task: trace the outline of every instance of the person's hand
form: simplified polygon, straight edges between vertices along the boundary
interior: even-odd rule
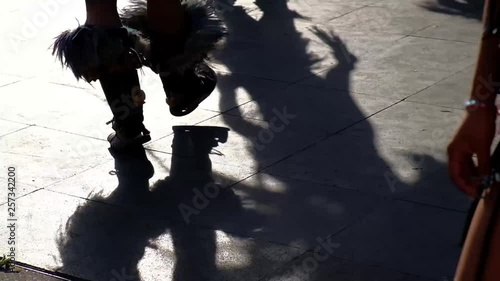
[[[491,170],[490,163],[490,151],[496,128],[495,123],[497,113],[496,108],[492,107],[478,108],[468,113],[455,136],[448,147],[448,167],[451,179],[461,190],[471,197],[476,198],[480,196],[480,187],[482,178],[490,175]],[[472,158],[473,154],[477,156],[478,166],[475,165]]]

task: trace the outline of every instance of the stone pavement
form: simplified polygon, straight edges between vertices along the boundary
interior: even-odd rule
[[[243,0],[219,2],[231,33],[224,47],[212,55],[220,79],[217,90],[191,115],[180,118],[169,116],[159,78],[146,69],[140,76],[146,93],[145,124],[152,132],[153,141],[145,146],[156,171],[152,179],[116,177],[115,162],[108,152],[105,139],[111,128],[104,123],[112,118],[99,85],[76,82],[70,71],[62,69],[49,52],[53,37],[63,30],[84,22],[84,1],[52,0],[24,0],[3,2],[0,49],[0,163],[2,167],[0,210],[3,225],[8,225],[8,167],[15,167],[15,229],[0,231],[0,254],[9,254],[8,236],[15,237],[15,258],[21,262],[88,280],[179,280],[342,281],[451,280],[460,251],[459,244],[469,202],[449,181],[446,170],[446,144],[463,116],[462,104],[470,90],[481,28],[481,5],[464,2],[411,0]],[[28,280],[22,275],[0,273],[0,280]],[[132,166],[139,176],[142,162]]]

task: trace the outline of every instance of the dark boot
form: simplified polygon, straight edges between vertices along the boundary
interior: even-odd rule
[[[209,182],[213,181],[212,176],[212,163],[209,157],[212,149],[227,141],[229,129],[223,127],[201,126],[173,126],[174,137],[172,143],[172,159],[170,171],[170,178],[173,180],[178,180],[182,182]]]
[[[204,63],[200,63],[182,73],[159,74],[161,79],[166,96],[166,101],[170,108],[170,113],[175,116],[184,116],[194,111],[202,101],[206,99],[215,89],[217,82],[217,78],[216,74],[209,66]]]
[[[142,46],[144,41],[148,47],[136,47],[146,51],[140,51],[149,67],[160,76],[170,109],[171,114],[175,116],[184,116],[195,110],[201,102],[207,98],[214,90],[217,82],[216,73],[208,65],[208,53],[216,49],[218,45],[227,35],[227,29],[221,18],[217,14],[215,7],[208,2],[197,0],[187,0],[182,3],[186,13],[185,33],[177,36],[153,33],[149,28],[147,16],[147,5],[145,0],[134,0],[132,4],[124,9],[121,14],[121,18],[124,25],[131,29],[136,30],[133,42],[140,42],[135,46]]]
[[[129,183],[138,183],[146,181],[153,177],[154,173],[154,168],[152,164],[147,157],[144,147],[140,146],[129,146],[127,149],[127,153],[118,153],[114,150],[110,148],[109,151],[113,155],[115,162],[115,171],[120,181]]]
[[[61,62],[64,65],[71,69],[77,79],[84,79],[88,82],[99,80],[113,115],[112,123],[115,133],[108,137],[112,149],[116,151],[126,150],[130,146],[139,146],[151,139],[148,131],[143,124],[143,106],[145,98],[145,94],[140,88],[139,78],[136,69],[142,67],[144,62],[142,54],[149,43],[143,41],[139,33],[124,27],[116,28],[107,28],[91,26],[81,26],[74,30],[68,30],[57,36],[54,46],[53,52]]]
[[[112,153],[126,152],[130,148],[137,147],[151,140],[150,133],[145,127],[143,123],[144,119],[143,114],[143,105],[145,98],[145,94],[140,88],[139,78],[136,70],[131,70],[122,73],[103,76],[99,79],[108,103],[113,114],[112,127],[115,132],[109,135],[108,139]]]

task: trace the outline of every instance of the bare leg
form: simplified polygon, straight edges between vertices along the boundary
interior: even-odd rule
[[[85,0],[86,4],[87,16],[86,23],[87,25],[110,26],[121,26],[121,21],[117,9],[117,0]]]
[[[100,75],[98,79],[102,88],[113,115],[113,130],[117,133],[108,136],[108,140],[111,144],[112,151],[118,151],[127,147],[139,145],[150,140],[149,134],[144,125],[143,108],[142,104],[135,104],[133,94],[140,89],[140,84],[138,75],[136,69],[127,69],[127,70],[114,73],[107,73]],[[117,0],[85,0],[86,6],[87,16],[85,24],[96,26],[100,28],[110,28],[121,27],[122,23],[117,8]]]
[[[163,35],[172,36],[172,39],[179,39],[179,37],[183,35],[185,26],[184,27],[185,19],[184,9],[181,5],[180,0],[148,0],[147,3],[149,28],[155,33]]]

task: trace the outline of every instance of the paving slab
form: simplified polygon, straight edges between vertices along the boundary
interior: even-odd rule
[[[385,194],[387,195],[406,191],[403,186],[412,186],[444,165],[447,158],[445,149],[450,135],[463,117],[463,111],[444,109],[440,107],[403,102],[381,112],[364,122],[352,127],[348,130],[264,170],[277,175],[334,185],[370,193]]]
[[[358,224],[333,237],[332,241],[343,245],[334,252],[335,256],[345,258],[364,263],[425,277],[434,280],[452,280],[461,249],[459,244],[461,237],[466,214],[428,207],[406,202],[395,202],[387,204]]]
[[[445,15],[443,16],[450,15],[446,18],[462,18],[475,20],[479,23],[482,19],[483,15],[484,1],[480,0],[481,1],[434,1],[431,0],[427,1],[422,1],[418,3],[418,6],[423,8],[428,11],[438,14]]]
[[[334,62],[329,47],[312,40],[309,33],[304,32],[295,27],[292,16],[281,21],[267,21],[266,18],[256,19],[248,15],[242,10],[235,9],[227,18],[229,32],[236,35],[229,37],[223,48],[213,52],[211,56],[218,70],[231,73],[288,82],[294,82],[326,68]],[[273,32],[261,31],[272,28]]]
[[[196,125],[199,126],[211,126],[222,127],[230,129],[228,133],[227,142],[218,146],[215,151],[223,157],[211,157],[211,160],[215,163],[222,161],[231,165],[236,165],[250,167],[255,173],[267,166],[325,137],[326,132],[315,127],[310,127],[290,122],[284,130],[273,130],[271,126],[268,122],[252,119],[242,118],[237,116],[225,114],[222,114],[213,118]],[[173,151],[171,146],[174,136],[172,135],[146,145],[147,148],[156,151],[170,153]],[[281,123],[277,122],[277,126],[283,127],[285,123]],[[291,139],[295,140],[293,142],[289,141]]]
[[[402,99],[425,89],[463,70],[474,63],[477,56],[476,46],[468,43],[457,42],[411,37],[407,37],[396,41],[384,51],[371,59],[352,66],[349,75],[350,84],[343,83],[343,78],[336,77],[334,67],[302,81],[299,83],[318,87],[324,87],[392,98]]]
[[[0,74],[0,87],[2,87],[10,84],[15,83],[21,80],[22,78],[17,76],[2,74]]]
[[[472,65],[465,69],[414,95],[407,100],[423,103],[442,106],[459,109],[463,109],[465,100],[467,100],[471,93],[474,74],[476,66]]]
[[[323,253],[318,254],[311,251],[301,256],[288,265],[277,272],[263,279],[263,281],[323,281],[327,280],[344,281],[429,281],[434,280],[411,274],[400,272],[377,266],[373,266],[344,259],[339,258]]]
[[[215,158],[213,162],[224,161],[233,165],[238,165],[252,167],[256,171],[317,141],[329,134],[333,133],[363,119],[372,114],[393,104],[391,100],[361,95],[351,95],[347,93],[324,90],[301,86],[291,86],[277,93],[270,93],[256,100],[247,103],[231,111],[198,124],[200,126],[220,126],[230,128],[228,142],[217,148],[224,156]],[[147,145],[148,148],[158,151],[173,153],[171,146],[173,135]],[[247,150],[237,149],[241,145],[247,146]],[[281,141],[286,139],[293,139],[293,142]],[[254,87],[246,89],[253,92]]]
[[[336,0],[319,1],[317,0],[293,0],[289,1],[281,0],[269,2],[263,1],[255,1],[259,9],[250,12],[251,15],[264,21],[269,21],[278,25],[282,22],[291,20],[294,21],[300,21],[316,23],[326,22],[334,18],[338,18],[362,8],[368,4],[376,2],[378,0],[372,0],[350,1],[348,2]]]
[[[197,110],[191,114],[183,118],[175,117],[170,118],[166,125],[192,125],[185,121],[189,117],[193,116],[198,113],[203,109],[215,112],[223,112],[239,106],[262,96],[274,95],[284,90],[288,83],[264,79],[255,78],[243,75],[237,75],[229,73],[219,72],[217,75],[218,82],[216,88],[212,94],[200,104]],[[170,114],[165,103],[165,95],[161,81],[158,76],[148,69],[144,69],[145,75],[141,75],[141,86],[146,93],[147,97],[147,107],[151,104],[158,106],[158,110],[148,109],[148,113],[152,112],[159,111],[163,108],[163,114],[168,117]]]
[[[53,84],[38,78],[23,81],[12,85],[0,88],[0,97],[13,96],[0,105],[3,118],[14,121],[37,125],[103,140],[112,132],[111,125],[105,124],[113,117],[99,83],[95,89],[85,89]],[[152,140],[163,137],[171,133],[169,124],[191,125],[217,115],[213,112],[204,110],[198,110],[192,114],[182,117],[175,117],[170,114],[165,99],[164,90],[150,91],[146,84],[144,88],[146,95],[146,103],[144,107],[144,123],[151,132]]]
[[[226,49],[215,52],[212,55],[219,71],[223,71],[234,74],[246,75],[261,78],[266,78],[279,81],[289,82],[293,82],[306,77],[323,70],[333,63],[327,47],[312,41],[306,42],[300,38],[289,38],[286,43],[283,39],[278,42],[261,42],[256,43],[248,42],[244,42],[238,46],[228,43]],[[291,68],[287,65],[294,65],[297,67]],[[277,44],[283,47],[276,47]]]
[[[18,83],[0,88],[0,97],[11,97],[0,105],[3,118],[14,121],[43,126],[68,132],[77,133],[97,138],[104,138],[105,135],[92,132],[96,126],[103,127],[98,124],[105,124],[111,117],[111,113],[105,101],[99,95],[97,91],[82,89],[66,86],[56,85],[45,81],[41,79],[29,79]]]
[[[0,152],[2,169],[6,169],[10,166],[16,167],[17,171],[17,178],[16,182],[26,186],[26,191],[30,191],[30,186],[34,186],[40,188],[77,174],[102,163],[111,157],[107,149],[107,143],[102,141],[34,126],[28,128],[8,135],[0,139]],[[16,195],[23,195],[19,193]]]
[[[45,72],[51,67],[53,59],[50,52],[50,47],[53,42],[53,38],[61,32],[65,30],[78,26],[78,22],[84,22],[85,14],[85,4],[74,1],[55,1],[37,2],[30,1],[17,4],[9,4],[9,7],[16,7],[11,10],[3,14],[2,17],[7,24],[3,25],[0,31],[4,40],[1,41],[0,45],[3,55],[1,59],[4,70],[10,73],[16,73],[22,75],[32,74],[36,75]]]
[[[187,185],[189,180],[197,179],[202,182],[193,186],[202,189],[208,178],[213,182],[223,188],[233,184],[252,175],[253,171],[249,168],[242,166],[233,166],[220,161],[216,163],[210,163],[200,164],[200,160],[194,157],[186,156],[180,156],[152,151],[146,151],[147,158],[153,166],[154,170],[154,175],[140,184],[136,183],[130,184],[120,178],[116,173],[120,173],[120,169],[127,160],[119,161],[111,160],[68,179],[58,183],[46,187],[47,190],[70,195],[82,198],[97,200],[96,196],[106,198],[117,189],[122,188],[128,188],[142,192],[138,189],[147,190],[154,190],[155,185],[171,180],[172,190],[177,186]],[[106,203],[118,205],[124,207],[138,208],[145,207],[135,200],[127,201],[122,198],[118,198],[115,202],[108,202]],[[137,173],[139,173],[140,167],[145,162],[137,161],[132,166],[137,168]],[[138,174],[137,176],[131,175],[137,178],[141,178]],[[181,174],[185,171],[189,171],[189,173]],[[175,182],[172,182],[171,178],[175,178]],[[192,191],[186,187],[187,192]],[[182,181],[176,178],[184,179]]]
[[[0,280],[3,281],[52,281],[71,280],[69,279],[65,279],[53,277],[49,275],[40,273],[36,271],[28,270],[21,268],[17,267],[15,272],[0,272]]]
[[[320,23],[322,24],[311,25],[297,28],[307,34],[312,40],[327,45],[336,61],[335,68],[338,69],[343,66],[346,67],[349,65],[353,67],[383,58],[387,54],[387,50],[394,47],[397,42],[406,36],[399,34],[387,34],[368,32],[360,30],[345,30],[338,28],[333,24],[327,23]]]
[[[354,11],[341,17],[330,20],[328,23],[333,25],[336,29],[353,30],[357,30],[374,33],[400,34],[409,35],[428,26],[433,22],[436,22],[443,18],[443,15],[433,13],[418,6],[426,0],[397,1],[399,0],[386,0],[384,1],[378,1],[360,9]]]
[[[220,73],[218,80],[218,85],[214,93],[203,102],[200,106],[200,108],[221,112],[225,112],[234,108],[242,105],[263,96],[272,96],[282,92],[286,88],[288,84],[281,82],[264,79],[259,79],[246,76],[242,76],[229,74],[224,74]]]
[[[332,188],[327,186],[260,173],[249,178],[230,188],[236,197],[224,195],[213,199],[205,209],[199,209],[200,213],[190,217],[193,223],[210,226],[218,229],[222,228],[232,233],[291,246],[305,250],[316,247],[320,239],[324,240],[338,233],[347,227],[354,224],[375,210],[380,204],[384,204],[384,200],[349,190]],[[241,202],[241,208],[229,207],[235,205],[235,201]]]
[[[279,129],[279,125],[274,125],[279,118],[277,112],[283,115],[290,114],[290,118],[289,123],[299,124],[305,127],[316,128],[327,133],[331,134],[341,130],[355,123],[363,120],[369,116],[392,105],[398,101],[389,99],[327,89],[321,89],[300,85],[293,85],[288,87],[280,93],[275,95],[268,95],[247,103],[226,113],[229,114],[270,122]],[[285,132],[289,129],[285,126],[282,130]]]
[[[83,80],[77,80],[71,70],[62,67],[58,68],[53,67],[55,69],[51,69],[47,72],[39,73],[36,77],[41,80],[49,82],[53,84],[68,86],[72,87],[77,88],[87,89],[91,91],[99,91],[101,88],[99,83],[88,83]],[[54,64],[58,64],[55,61]]]
[[[262,241],[266,241],[294,247],[303,251],[315,246],[320,238],[324,239],[363,218],[383,202],[378,198],[373,198],[349,190],[337,189],[299,181],[260,174],[251,177],[231,188],[222,186],[216,190],[212,187],[209,193],[204,185],[207,181],[200,180],[196,182],[186,177],[172,176],[155,182],[151,181],[148,192],[148,184],[122,180],[118,187],[91,194],[86,198],[94,202],[100,202],[133,210],[145,217],[162,219],[166,221],[199,226],[209,229],[217,229],[239,237],[249,237]],[[62,192],[71,192],[63,189],[63,184],[52,188]],[[72,181],[68,181],[68,187],[72,187]]]
[[[9,190],[9,192],[5,192],[0,200],[0,205],[2,204],[9,203],[9,199],[11,201],[13,200],[8,198],[14,198],[9,193],[13,192],[16,198],[27,195],[36,190],[41,189],[35,185],[37,184],[32,184],[28,183],[19,181],[19,171],[16,166],[15,176],[15,180],[8,178],[8,167],[4,168],[5,175],[0,176],[0,183],[4,186]],[[15,185],[13,185],[14,181],[15,181]]]
[[[296,249],[232,236],[220,231],[199,228],[194,226],[175,224],[104,204],[43,190],[17,201],[19,208],[16,235],[16,258],[37,266],[91,280],[108,280],[126,275],[133,280],[200,280],[200,278],[215,277],[219,280],[258,280],[262,276],[271,273],[303,252]],[[42,220],[43,224],[28,223]],[[55,210],[52,206],[65,206]],[[6,214],[5,205],[0,208]],[[6,235],[3,231],[2,238]]]
[[[18,170],[17,204],[20,260],[45,268],[93,280],[129,279],[138,280],[330,280],[411,281],[450,280],[460,252],[458,247],[469,202],[450,182],[446,173],[446,144],[464,113],[462,108],[477,55],[481,24],[479,8],[463,1],[413,0],[301,0],[283,1],[223,0],[230,5],[223,13],[231,31],[225,47],[211,55],[219,75],[218,89],[194,113],[182,118],[170,117],[159,78],[146,68],[140,78],[146,94],[145,123],[153,137],[146,153],[156,172],[151,178],[144,178],[144,161],[114,161],[108,152],[105,138],[112,129],[104,124],[111,116],[99,84],[78,83],[69,70],[63,69],[51,54],[50,46],[61,31],[74,28],[85,21],[84,1],[18,1],[7,4],[0,13],[5,24],[0,27],[0,63],[2,67],[0,78],[0,162],[4,168],[14,164]],[[340,245],[321,263],[315,253],[320,238]],[[297,116],[281,131],[276,111],[286,109]],[[6,195],[0,200],[2,216],[7,216]],[[179,129],[176,125],[195,125],[200,129]],[[319,264],[313,271],[309,266],[314,258]],[[6,184],[6,175],[0,175],[0,183]],[[127,0],[119,0],[120,8],[127,4]],[[0,232],[2,242],[8,232]]]
[[[412,37],[410,36],[397,41],[392,48],[388,49],[380,60],[383,63],[392,63],[396,69],[405,66],[412,66],[416,69],[424,68],[428,69],[445,70],[457,72],[474,63],[477,56],[477,44],[438,40],[433,40],[425,38]]]
[[[2,73],[17,76],[24,78],[37,77],[47,77],[48,73],[61,69],[60,65],[51,54],[52,50],[50,48],[54,41],[52,38],[56,36],[57,32],[48,36],[30,40],[24,38],[16,39],[7,43],[11,45],[4,44],[0,45],[0,49],[4,54],[0,60],[3,66]]]
[[[472,202],[470,198],[460,191],[457,187],[450,179],[447,167],[442,167],[437,170],[431,175],[412,186],[395,183],[395,188],[400,190],[401,192],[395,194],[395,198],[410,202],[461,212],[467,212]]]
[[[30,125],[17,122],[14,122],[0,119],[0,138],[11,133],[30,127]]]
[[[474,44],[478,44],[480,40],[482,28],[482,22],[474,19],[459,17],[447,17],[447,18],[412,34],[415,36],[421,36],[421,37],[455,41],[464,42],[468,42]],[[459,26],[462,28],[455,28]]]

